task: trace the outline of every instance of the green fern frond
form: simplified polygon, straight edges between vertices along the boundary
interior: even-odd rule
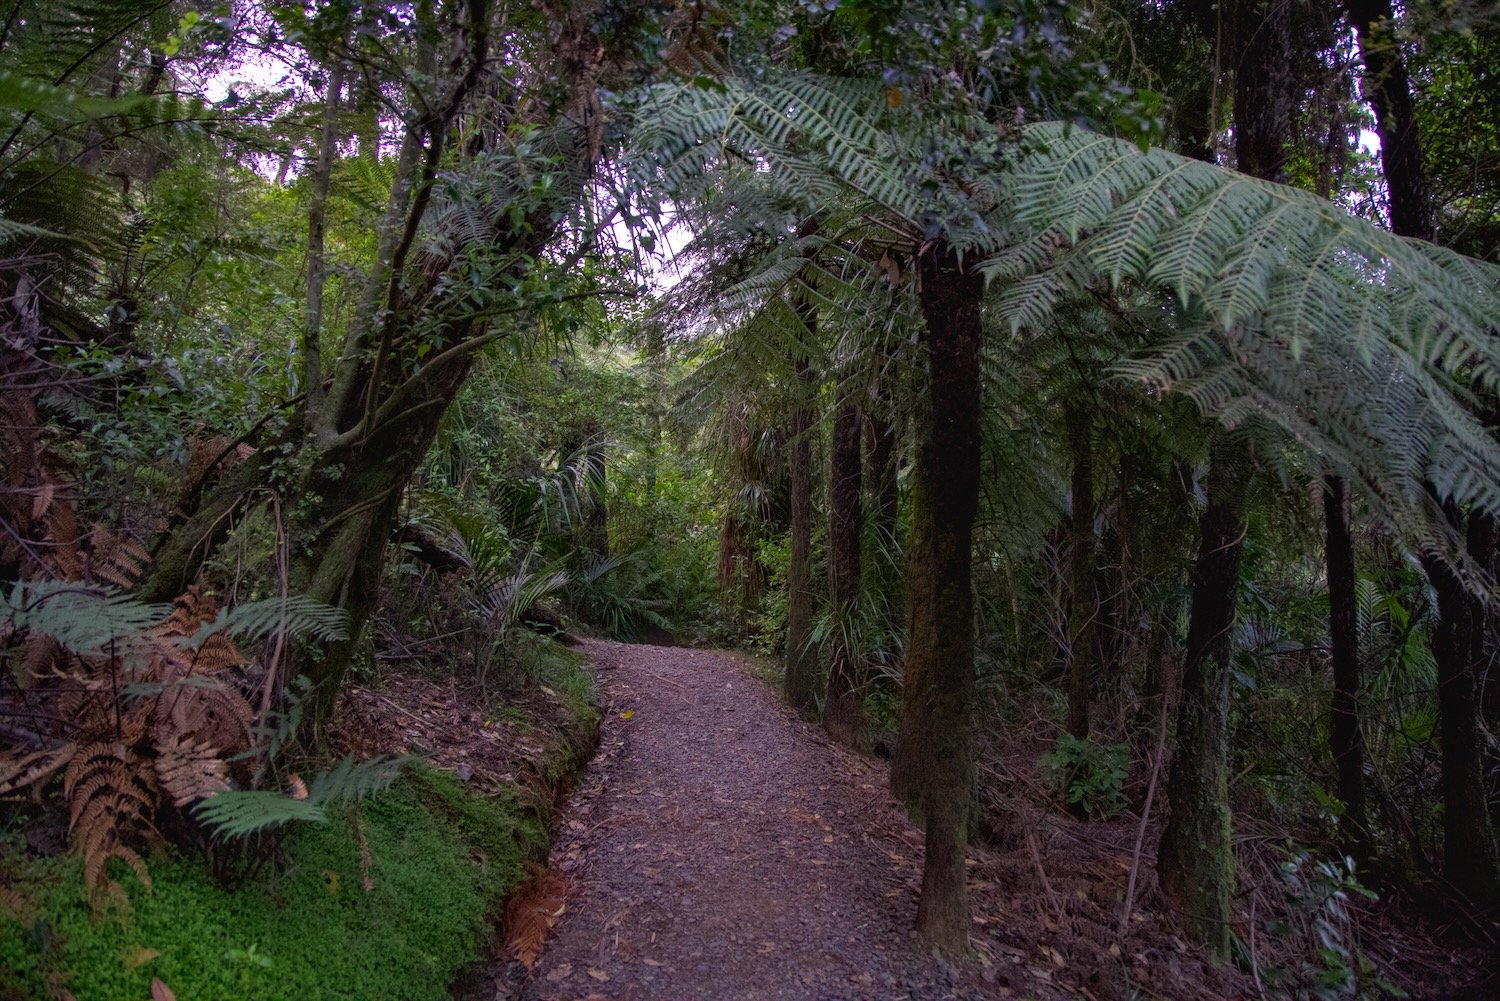
[[[88,655],[99,655],[107,652],[111,644],[138,637],[170,612],[170,605],[146,604],[112,588],[65,581],[34,581],[14,584],[5,596],[0,612],[17,630],[26,629],[49,635],[72,652]]]
[[[354,803],[386,789],[399,777],[402,769],[418,759],[412,755],[388,756],[381,755],[356,763],[352,756],[346,756],[334,768],[316,775],[308,784],[308,801],[323,807]]]
[[[328,818],[324,808],[308,799],[298,799],[271,790],[228,790],[201,801],[192,809],[195,816],[222,837],[242,837],[265,829],[299,822],[326,823]]]
[[[214,619],[202,625],[195,634],[180,639],[178,644],[188,649],[198,649],[212,636],[223,631],[242,639],[257,641],[279,633],[288,637],[330,642],[347,638],[348,616],[344,610],[298,595],[288,595],[241,603],[221,610]]]
[[[195,816],[222,837],[242,837],[266,829],[300,822],[327,823],[331,807],[354,803],[386,789],[398,778],[402,769],[416,759],[410,755],[397,757],[379,756],[357,763],[349,755],[333,768],[317,775],[307,785],[307,796],[300,798],[269,790],[228,790],[199,801],[193,810]]]

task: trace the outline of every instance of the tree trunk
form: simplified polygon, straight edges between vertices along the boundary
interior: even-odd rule
[[[1200,519],[1200,551],[1193,573],[1189,626],[1177,730],[1177,744],[1169,776],[1169,808],[1158,851],[1158,880],[1186,930],[1222,960],[1229,953],[1234,879],[1228,781],[1229,666],[1250,471],[1247,451],[1219,430],[1211,447],[1207,505]],[[1235,72],[1233,112],[1237,169],[1265,180],[1283,181],[1291,119],[1290,48],[1290,0],[1242,0],[1232,6],[1232,57]]]
[[[756,455],[757,430],[754,426],[754,415],[748,403],[740,399],[729,407],[731,460],[730,484],[734,491],[721,523],[718,560],[718,576],[721,601],[732,628],[741,635],[748,630],[750,613],[758,606],[765,589],[766,575],[759,556],[757,539],[766,511],[766,488],[764,472]]]
[[[347,640],[302,651],[297,665],[316,685],[313,725],[325,719],[374,605],[394,517],[403,492],[427,452],[443,416],[488,337],[445,291],[454,270],[469,267],[469,252],[494,253],[513,262],[535,257],[552,239],[568,204],[583,194],[599,151],[591,126],[598,101],[594,82],[606,53],[588,27],[588,11],[567,11],[551,34],[553,70],[569,89],[568,120],[583,123],[575,137],[575,159],[558,160],[549,199],[525,203],[522,215],[501,215],[485,241],[474,240],[445,258],[418,241],[452,131],[489,59],[490,4],[477,0],[456,9],[463,23],[450,25],[464,49],[450,63],[443,103],[434,107],[418,94],[413,104],[423,110],[406,128],[364,295],[354,309],[327,394],[295,419],[277,440],[225,476],[199,510],[171,532],[157,552],[157,565],[141,593],[150,600],[172,597],[185,587],[227,532],[235,509],[280,492],[298,501],[283,507],[293,566],[292,588],[305,596],[343,608],[349,615],[351,628]],[[423,31],[417,63],[435,74],[437,31]],[[538,102],[538,115],[553,115],[552,107]]]
[[[1483,751],[1478,737],[1478,677],[1486,616],[1453,567],[1440,554],[1426,553],[1420,561],[1436,595],[1438,619],[1431,645],[1437,666],[1439,730],[1442,736],[1441,781],[1444,803],[1444,875],[1454,887],[1476,899],[1492,899],[1500,890],[1500,861],[1496,857],[1484,778]],[[1436,225],[1415,112],[1415,101],[1409,72],[1391,30],[1394,20],[1390,0],[1348,0],[1346,7],[1359,40],[1364,67],[1364,92],[1375,108],[1383,171],[1387,182],[1391,228],[1398,235],[1427,240],[1436,239]],[[1463,525],[1462,513],[1450,503],[1443,505],[1450,525],[1457,530]],[[1469,546],[1472,556],[1476,536],[1471,514]]]
[[[807,717],[816,713],[818,658],[812,642],[812,627],[815,593],[812,583],[812,530],[813,514],[812,491],[813,478],[812,441],[815,425],[809,398],[813,392],[811,366],[805,358],[799,358],[796,367],[798,389],[803,395],[793,415],[792,460],[790,474],[790,559],[788,571],[788,601],[785,685],[785,695],[792,708]]]
[[[590,435],[584,458],[586,488],[583,494],[586,508],[580,542],[587,557],[595,561],[607,560],[610,556],[607,486],[607,452],[602,433],[595,427]]]
[[[1330,644],[1334,692],[1332,701],[1330,743],[1337,774],[1336,792],[1345,809],[1342,825],[1345,841],[1357,862],[1368,863],[1370,851],[1363,780],[1364,744],[1361,731],[1359,704],[1361,681],[1356,610],[1356,580],[1353,543],[1350,530],[1349,509],[1344,479],[1328,475],[1324,480],[1323,504],[1325,513],[1327,578],[1330,606]]]
[[[1185,928],[1219,959],[1228,956],[1234,877],[1228,785],[1228,726],[1231,637],[1239,579],[1249,478],[1249,459],[1244,448],[1219,431],[1213,444],[1207,481],[1207,505],[1200,519],[1200,550],[1192,575],[1192,595],[1175,746],[1168,782],[1169,809],[1158,849],[1158,875],[1162,890]]]
[[[894,588],[899,585],[899,562],[895,559],[898,541],[896,537],[899,499],[895,450],[897,441],[897,433],[894,424],[880,413],[866,414],[867,428],[866,464],[869,472],[870,519],[876,546],[874,586]],[[876,405],[885,406],[884,393],[876,398]]]
[[[1067,732],[1078,739],[1087,739],[1090,731],[1089,706],[1091,688],[1096,670],[1097,600],[1095,583],[1096,557],[1091,415],[1081,407],[1072,407],[1067,414],[1067,427],[1073,462],[1071,487],[1072,507],[1070,526],[1070,607],[1068,636],[1070,663],[1067,720]]]
[[[1480,727],[1491,736],[1481,747],[1484,757],[1480,768],[1487,779],[1485,794],[1488,805],[1491,838],[1500,833],[1500,614],[1494,605],[1470,596],[1476,625],[1472,635],[1473,640],[1470,659],[1472,674],[1478,686]],[[1481,511],[1472,511],[1466,536],[1470,556],[1493,579],[1500,575],[1500,528],[1494,515]],[[1493,400],[1485,422],[1494,427],[1497,417]]]
[[[872,410],[866,416],[866,446],[867,490],[871,546],[865,568],[864,592],[870,600],[874,619],[872,626],[880,634],[885,670],[869,673],[868,682],[872,690],[894,695],[900,692],[896,679],[889,671],[904,632],[905,609],[903,571],[897,523],[899,511],[896,447],[898,435],[895,424],[886,416],[889,412],[889,394],[881,383],[872,394]]]
[[[1437,597],[1438,621],[1431,642],[1437,669],[1437,700],[1441,744],[1440,781],[1444,803],[1443,822],[1444,842],[1443,875],[1453,888],[1476,901],[1492,901],[1500,891],[1485,786],[1478,723],[1479,694],[1476,690],[1472,654],[1481,639],[1474,634],[1483,625],[1482,610],[1454,568],[1440,556],[1425,553],[1421,562]],[[1451,503],[1445,506],[1452,522],[1460,520],[1456,508]]]
[[[861,508],[862,476],[861,435],[862,416],[848,389],[841,388],[839,405],[834,422],[830,464],[829,564],[830,605],[835,621],[831,631],[830,658],[823,717],[824,727],[831,736],[848,746],[862,749],[868,746],[868,726],[863,707],[865,681],[861,651],[850,642],[857,638],[861,581]]]
[[[972,563],[972,533],[978,498],[980,458],[980,360],[982,276],[965,265],[945,241],[937,241],[921,251],[917,264],[929,382],[928,397],[919,423],[913,494],[913,522],[908,566],[909,632],[899,745],[892,769],[892,791],[912,804],[926,824],[926,857],[916,925],[919,937],[927,944],[948,952],[961,952],[968,946],[969,916],[964,858],[972,807],[975,754]]]
[[[1436,235],[1435,215],[1432,209],[1410,78],[1401,50],[1391,30],[1395,20],[1391,0],[1346,0],[1345,7],[1357,35],[1364,67],[1361,92],[1374,108],[1377,134],[1381,142],[1382,169],[1387,181],[1391,230],[1399,235],[1432,241]]]

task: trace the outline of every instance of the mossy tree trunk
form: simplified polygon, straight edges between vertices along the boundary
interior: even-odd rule
[[[1200,519],[1200,550],[1192,575],[1192,592],[1175,750],[1168,782],[1169,810],[1158,848],[1158,879],[1185,930],[1221,960],[1229,955],[1234,887],[1228,757],[1231,638],[1238,589],[1250,471],[1248,449],[1219,430],[1211,444],[1206,507]],[[1237,169],[1269,181],[1283,181],[1293,105],[1290,76],[1290,0],[1240,0],[1228,7],[1234,78],[1233,121]]]
[[[861,588],[862,496],[861,413],[847,387],[842,387],[834,421],[830,461],[829,547],[828,552],[830,610],[835,620],[830,633],[830,656],[822,722],[830,735],[848,746],[862,748],[868,743],[868,726],[863,707],[865,680],[864,664],[858,642]]]
[[[980,463],[980,368],[982,276],[962,262],[949,244],[941,240],[925,247],[916,261],[929,387],[918,424],[908,568],[909,630],[899,742],[891,773],[893,792],[910,803],[926,825],[926,854],[916,928],[922,942],[954,954],[967,948],[970,922],[964,858],[972,812],[975,749],[972,560],[973,521],[977,510]]]
[[[1191,580],[1191,603],[1174,752],[1168,779],[1169,809],[1158,847],[1158,880],[1184,928],[1220,959],[1228,956],[1234,877],[1229,799],[1228,739],[1231,641],[1244,533],[1249,479],[1249,458],[1243,446],[1219,432],[1213,444],[1206,487],[1208,501],[1200,519],[1200,549]]]

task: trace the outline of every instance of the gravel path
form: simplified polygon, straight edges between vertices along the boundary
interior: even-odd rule
[[[909,929],[914,912],[922,840],[886,792],[884,767],[832,744],[818,728],[799,720],[739,658],[723,652],[594,642],[583,650],[596,663],[608,711],[601,750],[563,817],[551,863],[569,885],[565,910],[528,982],[513,993],[534,1001],[641,999],[664,1001],[1000,997],[920,951]]]

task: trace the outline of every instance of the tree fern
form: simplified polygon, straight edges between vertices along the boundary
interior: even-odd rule
[[[923,170],[919,155],[936,125],[891,110],[874,82],[795,76],[770,77],[756,84],[731,79],[712,87],[670,85],[653,89],[647,103],[656,116],[636,129],[653,177],[688,198],[706,188],[705,167],[735,155],[761,165],[794,198],[812,206],[834,193],[853,193],[896,219],[916,237],[941,234],[967,253],[983,256],[995,318],[1015,333],[1048,331],[1063,306],[1090,295],[1122,300],[1152,345],[1118,369],[1158,391],[1182,388],[1228,423],[1262,417],[1351,472],[1384,497],[1405,499],[1386,508],[1431,545],[1439,534],[1429,519],[1412,528],[1418,487],[1427,477],[1458,501],[1500,510],[1500,485],[1486,472],[1500,467],[1500,453],[1463,404],[1467,385],[1493,390],[1500,381],[1500,345],[1491,334],[1500,309],[1500,269],[1423,243],[1398,238],[1313,195],[1058,123],[1030,125],[1019,142],[1006,147],[982,121],[945,137],[973,151],[967,173]],[[1329,401],[1388,396],[1407,420],[1399,423],[1377,409]],[[1381,450],[1355,447],[1361,441],[1386,443]],[[1313,414],[1323,433],[1312,438]]]

